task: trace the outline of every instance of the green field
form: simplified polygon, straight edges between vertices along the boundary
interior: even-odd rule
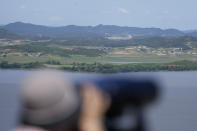
[[[131,68],[135,71],[148,71],[160,69],[163,70],[188,70],[190,66],[184,67],[182,66],[187,64],[187,61],[197,62],[197,49],[195,48],[190,49],[174,48],[152,48],[144,46],[136,46],[114,47],[92,46],[71,46],[61,45],[52,43],[45,44],[37,42],[31,43],[12,43],[7,44],[5,43],[0,46],[0,63],[2,66],[2,68],[36,68],[41,66],[44,67],[63,69],[67,70],[76,71],[88,71],[99,72],[100,69],[104,71],[100,72],[107,72],[107,68],[110,71],[110,67],[114,69],[111,72],[122,71],[132,71]],[[173,62],[178,61],[185,61],[180,64],[174,66]],[[190,67],[193,69],[196,69],[196,64],[197,63],[191,63],[195,66]],[[136,63],[140,68],[133,67]]]
[[[101,63],[108,64],[106,63],[113,64],[112,63],[116,64],[120,63],[124,64],[135,63],[167,63],[177,61],[186,60],[197,61],[197,56],[185,55],[180,56],[172,55],[165,56],[147,55],[141,55],[137,57],[127,56],[117,56],[119,57],[113,56],[109,56],[107,55],[95,57],[90,57],[79,55],[73,55],[69,57],[65,57],[50,55],[47,55],[38,57],[22,56],[14,56],[0,57],[0,61],[7,61],[10,63],[21,63],[40,62],[45,62],[51,60],[59,61],[62,64],[71,64],[75,62],[76,63],[93,63],[98,62],[96,63]]]

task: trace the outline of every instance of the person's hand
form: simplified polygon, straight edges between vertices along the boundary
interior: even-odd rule
[[[91,84],[87,84],[83,86],[82,91],[82,99],[83,99],[81,117],[80,122],[80,126],[82,131],[104,131],[105,129],[103,122],[104,118],[104,114],[105,114],[110,104],[110,100],[109,96],[100,90],[95,85]]]

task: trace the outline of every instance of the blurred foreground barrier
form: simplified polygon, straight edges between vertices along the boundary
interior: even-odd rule
[[[146,129],[144,121],[144,109],[147,105],[156,100],[159,92],[157,82],[152,78],[143,76],[127,75],[88,75],[81,75],[75,78],[67,77],[61,73],[49,71],[40,71],[42,72],[37,72],[24,80],[21,90],[21,95],[13,96],[19,99],[13,99],[13,102],[17,100],[20,106],[17,109],[12,116],[12,119],[16,120],[26,126],[38,127],[46,130],[63,131],[105,131],[103,130],[112,131],[145,131]],[[20,121],[13,118],[20,115]],[[6,117],[11,117],[11,114]]]

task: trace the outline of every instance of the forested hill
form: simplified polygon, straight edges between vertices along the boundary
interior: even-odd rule
[[[189,35],[197,37],[197,31],[195,31],[190,33],[189,34]]]
[[[12,23],[4,26],[0,26],[0,39],[19,39],[42,40],[47,40],[46,44],[53,43],[62,45],[81,46],[97,46],[118,47],[133,46],[144,45],[148,47],[159,48],[161,47],[166,48],[171,48],[171,47],[187,49],[193,48],[197,48],[197,31],[193,30],[194,31],[187,31],[183,32],[175,29],[170,29],[164,30],[157,28],[145,28],[129,27],[125,27],[110,25],[86,26],[76,26],[74,25],[58,27],[51,27],[18,22],[15,23]]]
[[[106,36],[104,37],[111,36],[125,36],[129,35],[136,36],[166,36],[170,37],[177,36],[181,36],[185,35],[184,32],[180,31],[176,29],[169,29],[163,30],[159,28],[148,28],[128,27],[124,27],[112,25],[108,25],[88,26],[77,26],[73,25],[58,27],[53,27],[37,25],[27,23],[18,22],[5,25],[0,27],[9,31],[23,36],[40,37],[44,36],[45,37],[50,37],[61,38],[77,36]]]
[[[197,48],[197,37],[187,36],[183,36],[179,37],[172,37],[168,38],[164,37],[149,37],[139,38],[135,38],[128,40],[110,40],[102,38],[77,38],[68,39],[65,41],[53,41],[53,43],[55,43],[63,45],[68,45],[73,46],[71,45],[80,46],[96,46],[115,47],[119,47],[132,46],[136,46],[143,45],[148,47],[159,48],[182,48],[184,49]]]
[[[21,37],[13,33],[8,31],[9,30],[1,29],[0,30],[0,39],[4,38],[2,39],[6,38],[7,39],[16,39],[21,38]]]

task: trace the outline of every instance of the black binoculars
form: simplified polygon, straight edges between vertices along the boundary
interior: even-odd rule
[[[83,81],[78,83],[78,86],[83,85],[83,83],[90,82],[94,83],[99,88],[110,96],[111,100],[111,103],[109,108],[105,115],[105,121],[106,129],[109,131],[144,131],[145,129],[143,110],[146,105],[154,101],[157,97],[159,93],[158,81],[156,79],[144,76],[140,76],[123,74],[118,74],[120,75],[103,75],[95,76],[91,81],[90,79],[86,81],[84,79]]]

